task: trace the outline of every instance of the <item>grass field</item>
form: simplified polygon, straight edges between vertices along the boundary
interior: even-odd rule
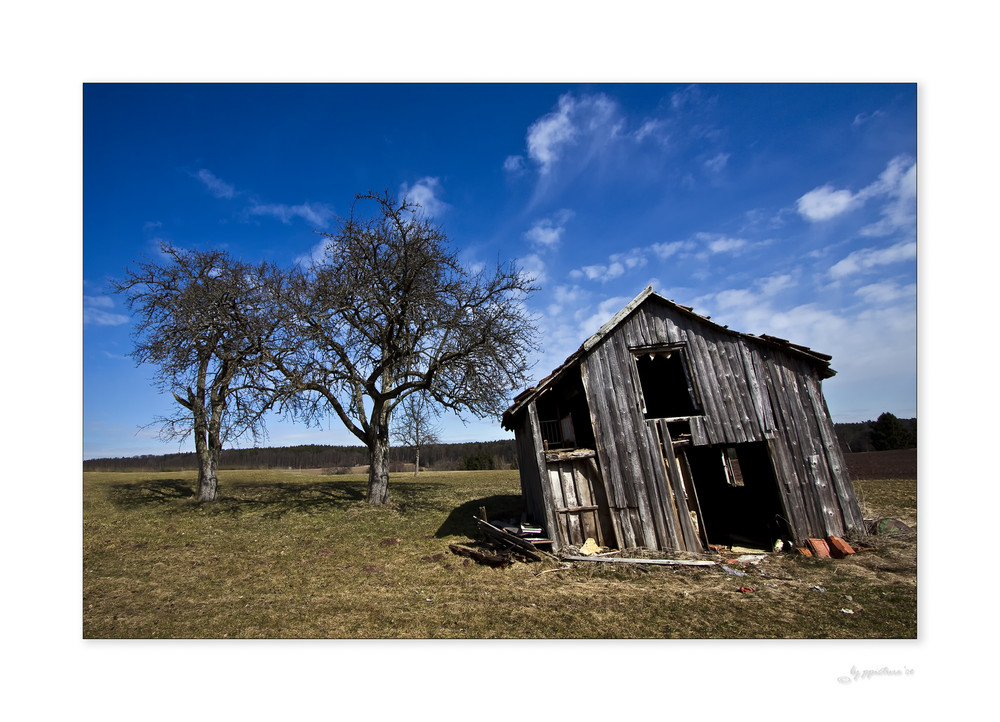
[[[870,538],[873,549],[842,560],[812,559],[790,554],[772,555],[758,566],[744,565],[745,578],[729,575],[720,568],[627,567],[620,565],[515,564],[503,570],[484,567],[450,553],[447,545],[476,538],[473,516],[481,505],[492,515],[520,503],[517,471],[450,472],[392,476],[390,506],[373,509],[363,502],[365,482],[361,476],[328,476],[276,471],[233,471],[220,473],[220,501],[206,506],[192,503],[195,473],[84,473],[83,505],[83,638],[916,638],[916,538]],[[916,525],[916,480],[857,481],[867,515],[888,516]]]

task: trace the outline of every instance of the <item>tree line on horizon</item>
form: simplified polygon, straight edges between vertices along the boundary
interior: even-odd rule
[[[274,469],[321,469],[330,474],[346,474],[369,463],[369,450],[362,446],[332,446],[312,444],[281,447],[223,448],[220,457],[219,468],[225,470]],[[441,443],[426,444],[421,447],[421,470],[441,471],[518,468],[515,440],[497,440],[486,442]],[[127,457],[110,457],[90,459],[83,462],[84,471],[104,472],[125,471],[179,471],[198,469],[198,460],[194,451],[159,455],[146,454]],[[412,471],[414,467],[414,447],[396,446],[390,449],[390,472]]]
[[[219,468],[229,470],[252,469],[321,469],[330,474],[348,473],[354,468],[367,466],[369,457],[368,448],[361,446],[331,446],[314,444],[283,447],[230,448],[222,450]],[[485,442],[433,443],[421,446],[421,469],[439,471],[517,468],[516,442],[510,439]],[[835,423],[834,427],[843,452],[851,453],[916,447],[916,418],[900,419],[886,412],[876,420],[848,423]],[[83,462],[84,471],[106,472],[123,471],[180,471],[198,469],[198,460],[193,452],[90,459]],[[390,450],[390,471],[396,473],[413,470],[414,447],[396,446]]]

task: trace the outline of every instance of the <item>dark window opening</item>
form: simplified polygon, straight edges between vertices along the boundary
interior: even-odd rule
[[[683,417],[700,414],[683,349],[679,347],[674,347],[636,353],[636,363],[644,404],[644,414],[646,419]]]
[[[575,369],[568,372],[565,377],[536,401],[543,442],[548,450],[582,448],[594,448],[595,441],[589,409],[579,370]]]

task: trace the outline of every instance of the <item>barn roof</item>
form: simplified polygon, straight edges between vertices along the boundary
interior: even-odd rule
[[[651,298],[655,299],[706,325],[710,326],[721,332],[778,348],[789,353],[802,357],[818,366],[822,378],[829,378],[837,373],[830,367],[831,356],[771,335],[763,334],[758,336],[734,331],[725,326],[712,322],[709,317],[694,313],[692,308],[674,302],[656,293],[651,285],[648,286],[610,319],[595,333],[590,337],[558,367],[534,386],[523,391],[515,397],[511,406],[502,415],[502,427],[509,429],[513,427],[512,420],[535,398],[554,384],[605,338],[613,332],[628,316]]]

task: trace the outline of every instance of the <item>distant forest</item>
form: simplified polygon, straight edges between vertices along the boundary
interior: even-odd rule
[[[367,466],[369,458],[368,448],[361,446],[300,445],[284,447],[244,448],[223,449],[221,453],[220,469],[323,469],[330,474],[350,474],[353,467]],[[448,444],[433,444],[420,448],[420,469],[447,470],[500,469],[517,468],[516,446],[513,440]],[[194,452],[173,454],[93,459],[83,461],[84,471],[177,471],[198,469]],[[412,448],[394,447],[390,449],[390,472],[413,471],[414,454]]]
[[[361,446],[302,445],[302,446],[224,449],[221,456],[220,469],[322,469],[331,474],[350,474],[353,468],[368,465],[368,449]],[[421,449],[421,469],[431,469],[436,471],[517,468],[517,453],[514,439],[497,441],[430,445]],[[910,448],[916,446],[916,419],[898,419],[884,413],[877,421],[834,424],[843,452],[848,453],[876,450],[876,445],[886,448]],[[177,471],[198,469],[194,453],[173,454],[93,459],[83,461],[84,471]],[[391,448],[390,471],[413,471],[413,450],[405,447]],[[879,434],[881,427],[888,427],[890,432]]]

